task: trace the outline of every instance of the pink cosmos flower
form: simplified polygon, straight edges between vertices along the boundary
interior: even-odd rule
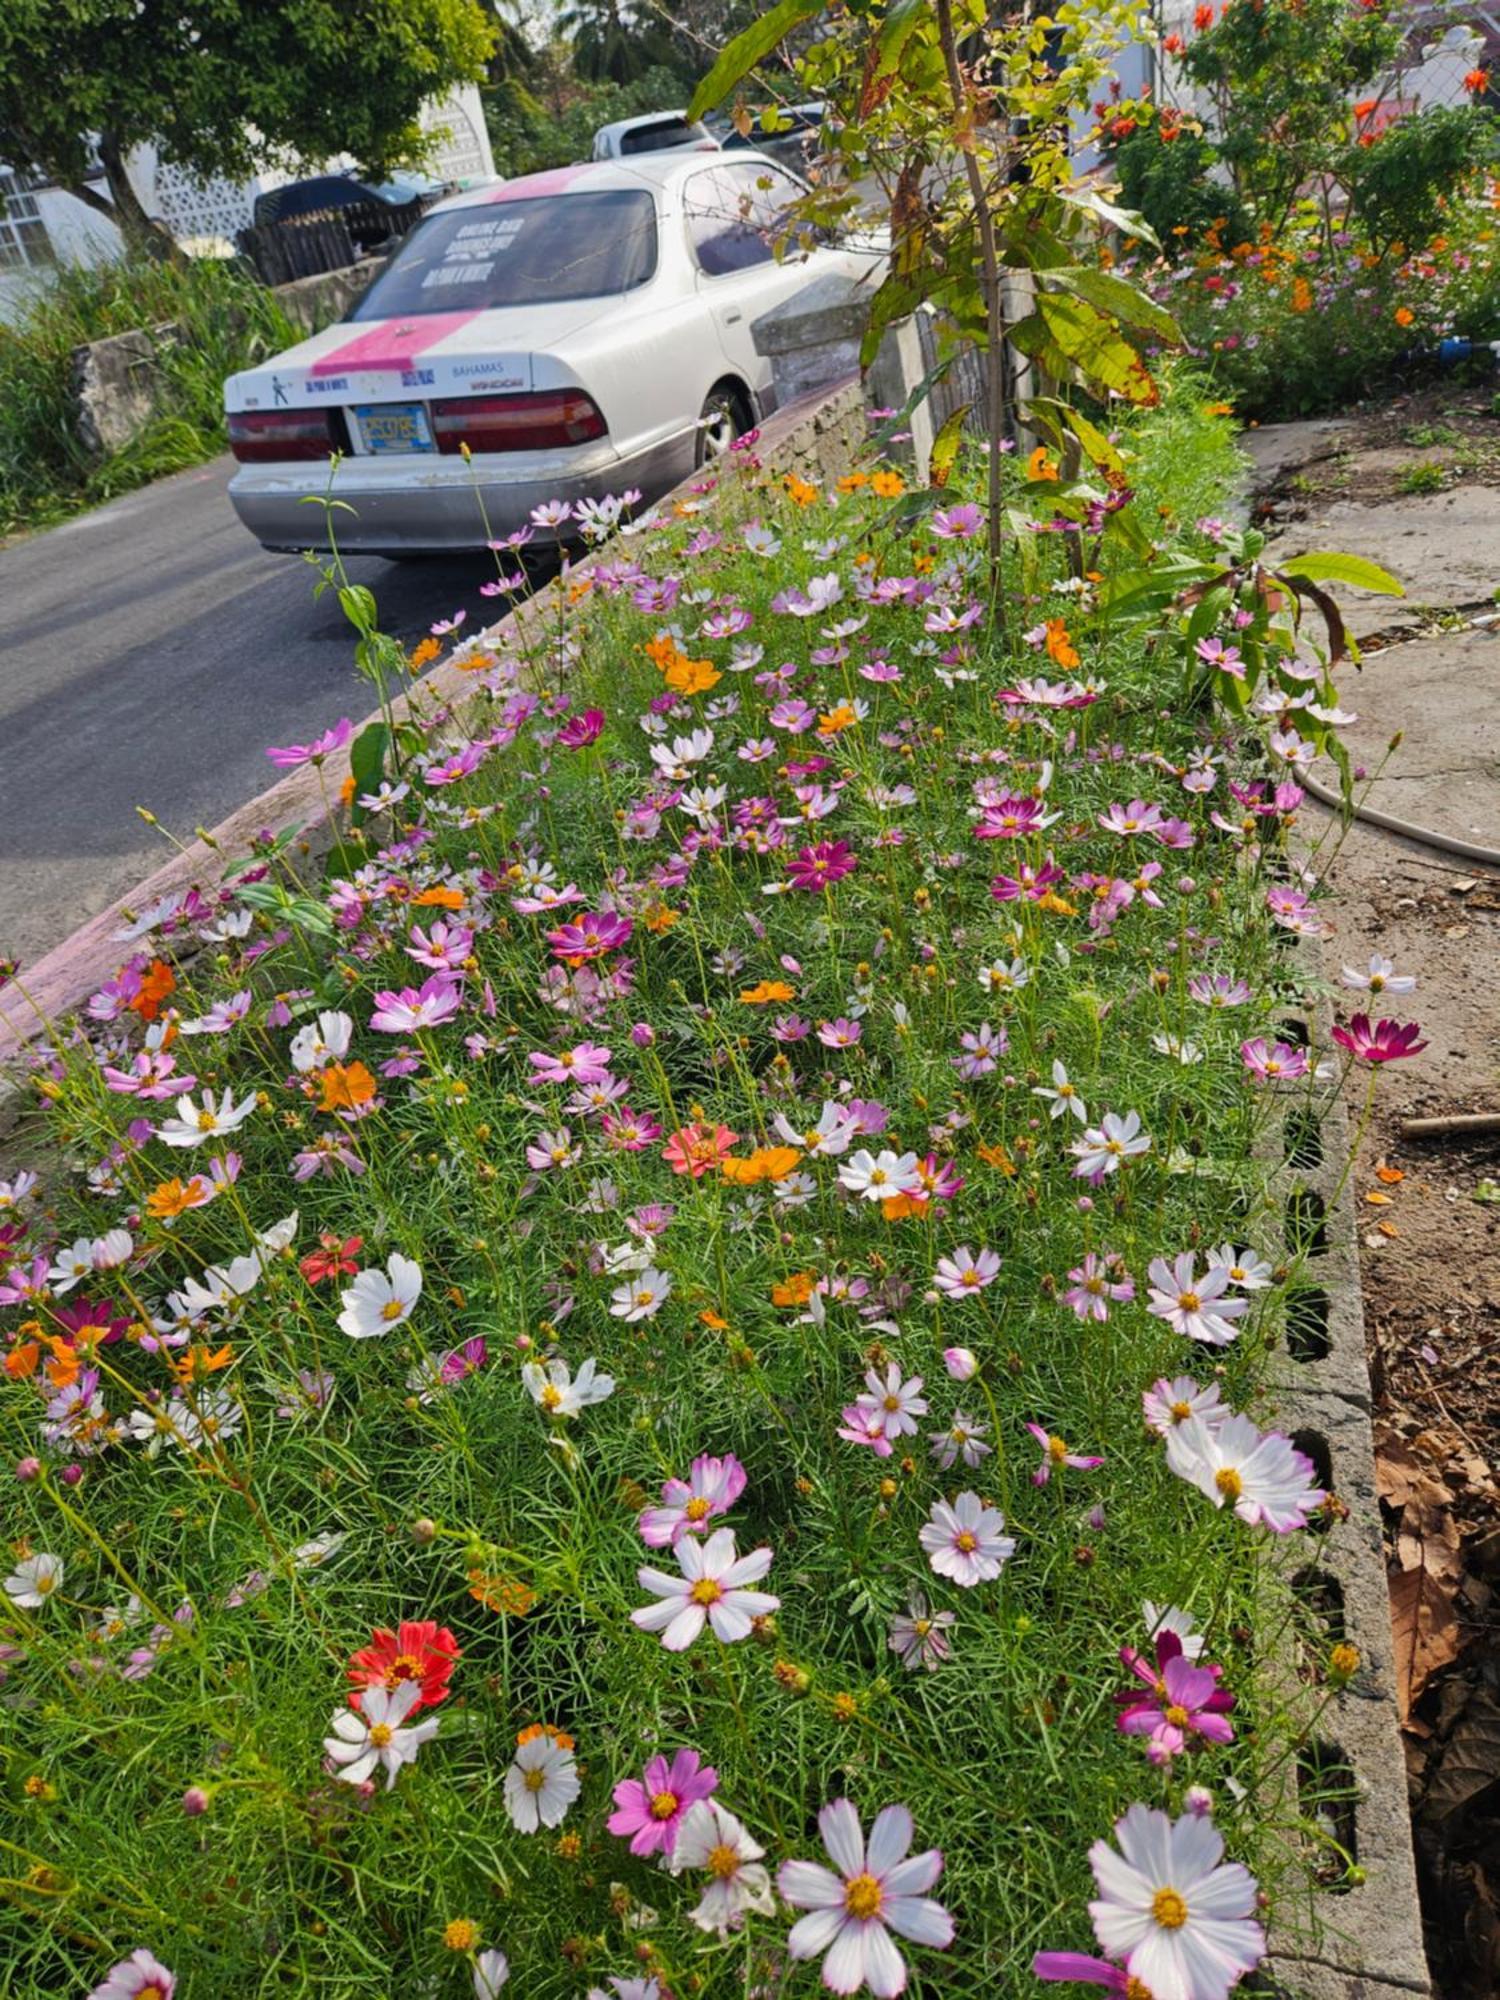
[[[1139,1988],[1140,1982],[1132,1982],[1123,1967],[1091,1955],[1067,1951],[1036,1952],[1032,1962],[1032,1975],[1040,1981],[1095,1985],[1112,1994],[1126,1997],[1133,1983]]]
[[[626,1780],[615,1786],[612,1794],[618,1810],[607,1819],[608,1830],[620,1838],[629,1838],[631,1854],[641,1857],[659,1853],[670,1858],[682,1818],[691,1805],[712,1795],[719,1781],[715,1768],[703,1765],[698,1751],[688,1748],[676,1751],[669,1762],[665,1755],[655,1755],[645,1765],[641,1780]]]
[[[874,1367],[866,1373],[866,1392],[857,1399],[856,1407],[868,1412],[879,1425],[884,1436],[891,1441],[917,1433],[916,1418],[927,1413],[928,1403],[922,1395],[923,1379],[920,1375],[903,1380],[901,1366],[894,1360],[888,1364],[884,1380]]]
[[[1135,1298],[1134,1283],[1116,1254],[1107,1252],[1088,1252],[1080,1266],[1070,1269],[1068,1275],[1073,1282],[1070,1288],[1061,1294],[1061,1303],[1069,1307],[1083,1321],[1108,1322],[1110,1302],[1129,1302]]]
[[[1180,1376],[1174,1378],[1159,1378],[1142,1396],[1143,1412],[1148,1428],[1165,1438],[1172,1429],[1194,1417],[1201,1417],[1206,1423],[1215,1424],[1229,1413],[1221,1402],[1221,1387],[1216,1381],[1202,1388],[1192,1377]]]
[[[861,1022],[843,1017],[819,1024],[816,1031],[817,1039],[823,1046],[836,1049],[856,1046],[862,1039],[863,1030]]]
[[[764,1579],[771,1565],[774,1551],[764,1546],[738,1557],[732,1530],[719,1528],[704,1543],[689,1535],[681,1539],[674,1550],[682,1574],[677,1578],[648,1566],[638,1569],[638,1583],[659,1601],[631,1612],[631,1622],[644,1631],[661,1633],[664,1648],[682,1652],[698,1638],[707,1622],[721,1643],[736,1643],[750,1636],[754,1619],[778,1610],[781,1601],[774,1595],[744,1587]]]
[[[1336,1025],[1331,1030],[1332,1038],[1359,1060],[1373,1066],[1417,1055],[1429,1045],[1417,1039],[1421,1032],[1418,1023],[1400,1024],[1393,1020],[1383,1019],[1373,1027],[1366,1013],[1355,1013],[1347,1026]]]
[[[1148,1312],[1166,1322],[1176,1333],[1211,1346],[1227,1346],[1239,1331],[1231,1322],[1248,1311],[1250,1301],[1241,1297],[1226,1297],[1230,1275],[1222,1266],[1209,1269],[1202,1277],[1196,1275],[1194,1254],[1190,1251],[1181,1253],[1170,1266],[1164,1258],[1153,1259],[1148,1269]]]
[[[730,1510],[746,1488],[747,1475],[740,1461],[730,1453],[722,1458],[703,1453],[693,1460],[688,1480],[667,1479],[662,1486],[662,1506],[645,1508],[637,1522],[643,1540],[649,1547],[660,1548],[676,1544],[683,1535],[704,1532],[710,1520]]]
[[[972,503],[962,503],[950,508],[936,510],[930,518],[929,529],[934,537],[942,539],[969,539],[981,532],[984,525],[984,517],[980,508]]]
[[[650,1113],[638,1113],[626,1104],[617,1109],[605,1114],[601,1121],[601,1130],[606,1142],[612,1149],[627,1152],[637,1152],[643,1150],[661,1136],[662,1127]]]
[[[956,1299],[975,1295],[993,1283],[1001,1270],[1001,1258],[992,1249],[984,1248],[975,1253],[965,1244],[937,1261],[933,1283],[945,1296]]]
[[[970,1380],[978,1370],[979,1364],[977,1356],[968,1348],[956,1346],[945,1348],[943,1357],[946,1370],[951,1379],[961,1382]]]
[[[265,753],[270,761],[284,769],[295,769],[307,764],[320,765],[331,755],[348,743],[353,731],[353,723],[347,716],[309,743],[267,748]]]
[[[1008,1032],[1003,1026],[997,1031],[984,1021],[976,1031],[961,1033],[960,1042],[962,1053],[952,1058],[953,1066],[963,1080],[976,1080],[996,1070],[999,1056],[1005,1053],[1008,1046]]]
[[[462,1007],[462,993],[450,977],[435,972],[420,987],[376,991],[376,1010],[369,1023],[373,1029],[387,1033],[406,1034],[438,1025],[452,1018]]]
[[[926,1894],[942,1872],[943,1857],[936,1849],[908,1858],[914,1823],[905,1805],[884,1807],[873,1822],[867,1845],[855,1807],[845,1798],[827,1804],[819,1814],[819,1831],[834,1872],[816,1862],[793,1860],[781,1864],[776,1885],[786,1902],[810,1912],[792,1927],[787,1950],[794,1961],[823,1955],[822,1982],[830,1992],[851,1996],[866,1986],[880,2000],[892,2000],[906,1988],[907,1968],[889,1933],[893,1932],[916,1943],[943,1949],[953,1941],[954,1924],[946,1910]]]
[[[556,1055],[546,1052],[533,1052],[528,1055],[528,1062],[537,1080],[557,1084],[583,1084],[597,1082],[608,1076],[612,1052],[609,1048],[586,1041]]]
[[[1264,1082],[1294,1081],[1307,1075],[1310,1067],[1307,1050],[1278,1041],[1272,1046],[1261,1036],[1241,1043],[1241,1053],[1244,1066],[1251,1075]]]
[[[151,1995],[151,2000],[172,2000],[176,1990],[176,1976],[147,1950],[142,1947],[114,1967],[102,1982],[88,1995],[88,2000],[143,2000],[143,1996]]]
[[[996,901],[1003,902],[1024,899],[1039,903],[1065,875],[1049,853],[1044,863],[1038,868],[1026,863],[1021,864],[1016,876],[998,875],[992,879],[990,886],[991,894]]]
[[[633,921],[612,912],[586,913],[548,933],[547,939],[555,957],[583,962],[595,959],[617,949],[628,941],[633,931]]]
[[[1095,1469],[1104,1462],[1102,1456],[1086,1456],[1070,1452],[1062,1438],[1051,1434],[1042,1426],[1029,1422],[1025,1426],[1042,1448],[1041,1463],[1032,1476],[1032,1484],[1042,1486],[1048,1484],[1054,1471],[1067,1467],[1078,1469]]]
[[[974,839],[1016,839],[1031,836],[1043,830],[1059,817],[1057,813],[1047,814],[1040,798],[1030,795],[1007,795],[983,805],[982,817],[974,829]]]
[[[1216,1426],[1197,1415],[1172,1428],[1165,1439],[1169,1469],[1199,1489],[1219,1509],[1227,1503],[1248,1526],[1264,1525],[1279,1535],[1300,1530],[1328,1496],[1316,1483],[1315,1464],[1281,1433],[1262,1433],[1245,1415],[1228,1414]]]
[[[872,1450],[878,1458],[890,1457],[893,1451],[880,1411],[867,1401],[860,1400],[843,1408],[842,1415],[843,1421],[836,1433],[843,1440]]]
[[[790,888],[808,891],[819,891],[844,879],[857,866],[857,858],[846,843],[841,841],[825,842],[801,848],[788,865],[787,877]]]
[[[976,1493],[966,1490],[951,1504],[941,1499],[935,1502],[928,1521],[920,1529],[918,1538],[935,1573],[949,1578],[966,1589],[997,1577],[1016,1547],[1014,1539],[1004,1534],[1004,1517],[998,1510],[985,1507]]]
[[[1122,1662],[1149,1691],[1143,1695],[1138,1688],[1119,1692],[1115,1698],[1120,1710],[1116,1724],[1122,1733],[1149,1737],[1154,1762],[1166,1762],[1185,1748],[1190,1735],[1224,1745],[1234,1740],[1234,1730],[1227,1717],[1235,1705],[1235,1696],[1219,1686],[1221,1669],[1213,1665],[1197,1665],[1186,1659],[1180,1638],[1170,1630],[1158,1633],[1154,1663],[1128,1646],[1121,1651]]]

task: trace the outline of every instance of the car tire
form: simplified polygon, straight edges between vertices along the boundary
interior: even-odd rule
[[[700,412],[695,443],[695,468],[700,469],[726,454],[735,440],[750,429],[753,421],[743,392],[730,384],[718,384],[711,390]]]

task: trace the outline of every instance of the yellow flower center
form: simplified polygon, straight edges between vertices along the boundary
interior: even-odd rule
[[[721,1843],[710,1850],[706,1866],[713,1875],[722,1880],[730,1879],[738,1870],[740,1863],[739,1856],[735,1848],[727,1844]]]
[[[1181,1309],[1187,1312],[1195,1312],[1201,1309],[1201,1301],[1199,1295],[1192,1291],[1185,1291],[1178,1296],[1178,1304]]]
[[[965,1530],[956,1537],[955,1547],[963,1553],[972,1553],[978,1546],[978,1539],[972,1532]]]
[[[1047,1454],[1054,1463],[1061,1464],[1066,1456],[1067,1448],[1064,1440],[1056,1436],[1049,1436],[1046,1448]]]
[[[932,1629],[932,1620],[928,1618],[913,1619],[913,1633],[920,1638],[925,1638]]]
[[[1173,1726],[1180,1729],[1187,1727],[1189,1720],[1188,1710],[1179,1704],[1174,1704],[1164,1709],[1164,1719]]]
[[[443,1935],[443,1942],[447,1948],[456,1952],[472,1951],[479,1941],[479,1926],[471,1919],[459,1918],[450,1921],[446,1926]]]
[[[1215,1473],[1215,1485],[1218,1491],[1228,1499],[1237,1500],[1243,1493],[1243,1482],[1239,1471],[1232,1467],[1222,1467]]]
[[[883,1400],[883,1408],[888,1412],[898,1412],[901,1407],[900,1397],[893,1395],[887,1395]]]
[[[393,1323],[397,1321],[403,1316],[404,1306],[401,1300],[393,1297],[384,1304],[381,1309],[381,1318],[388,1323]]]
[[[646,1287],[634,1293],[634,1302],[637,1307],[645,1308],[651,1305],[655,1297],[654,1292]]]
[[[546,1772],[540,1768],[533,1768],[525,1771],[523,1775],[523,1782],[526,1789],[534,1793],[539,1792],[543,1789],[546,1781]]]
[[[708,1517],[711,1509],[711,1502],[704,1497],[695,1496],[686,1503],[684,1510],[685,1517],[691,1521],[698,1522]]]
[[[1125,2000],[1155,2000],[1149,1988],[1140,1980],[1133,1976],[1127,1978],[1125,1993]]]
[[[715,1604],[722,1598],[723,1592],[718,1582],[710,1577],[702,1577],[694,1583],[689,1594],[691,1602],[706,1607]]]
[[[1169,1413],[1175,1422],[1179,1423],[1188,1420],[1192,1413],[1190,1403],[1179,1400],[1170,1405]]]
[[[199,1129],[204,1132],[213,1132],[216,1128],[216,1119],[214,1114],[206,1108],[197,1112],[196,1117],[196,1122]]]
[[[658,1792],[652,1799],[650,1809],[652,1817],[661,1822],[670,1818],[677,1812],[679,1803],[677,1796],[669,1791]]]
[[[860,1921],[876,1917],[880,1912],[882,1900],[882,1888],[880,1882],[868,1873],[861,1873],[848,1881],[845,1888],[845,1906],[848,1913]]]
[[[961,1273],[961,1282],[967,1286],[978,1286],[981,1281],[979,1272],[975,1267],[970,1267]]]
[[[1152,1916],[1161,1927],[1171,1930],[1181,1929],[1188,1919],[1188,1907],[1183,1897],[1172,1887],[1163,1887],[1154,1894],[1151,1909]]]
[[[384,1722],[380,1722],[369,1726],[369,1742],[377,1748],[386,1748],[392,1740],[394,1732],[390,1725]]]
[[[549,1382],[542,1389],[540,1395],[540,1403],[543,1408],[550,1411],[557,1409],[561,1404],[563,1399],[561,1391],[553,1384]]]
[[[57,1580],[55,1573],[48,1571],[42,1571],[35,1577],[34,1587],[39,1595],[48,1595],[55,1589]]]

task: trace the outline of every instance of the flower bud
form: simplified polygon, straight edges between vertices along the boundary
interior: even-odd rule
[[[32,1455],[19,1460],[15,1468],[15,1477],[23,1483],[29,1483],[37,1478],[41,1471],[41,1461]]]
[[[976,1374],[979,1364],[976,1356],[970,1349],[954,1346],[944,1350],[944,1362],[948,1375],[955,1381],[966,1382]]]
[[[1188,1788],[1184,1795],[1184,1805],[1187,1811],[1199,1818],[1206,1817],[1211,1814],[1214,1802],[1212,1793],[1205,1786],[1193,1785]]]
[[[194,1785],[187,1788],[181,1796],[181,1808],[184,1814],[190,1818],[202,1816],[208,1812],[210,1804],[209,1794],[200,1786]]]
[[[429,1517],[419,1517],[412,1523],[411,1532],[413,1540],[420,1546],[426,1546],[434,1541],[438,1533],[437,1523]]]

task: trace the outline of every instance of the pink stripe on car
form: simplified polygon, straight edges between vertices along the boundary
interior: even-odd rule
[[[316,359],[308,372],[314,376],[340,374],[353,370],[404,370],[416,356],[434,347],[479,316],[482,307],[468,310],[419,315],[409,319],[394,319],[371,328]]]

